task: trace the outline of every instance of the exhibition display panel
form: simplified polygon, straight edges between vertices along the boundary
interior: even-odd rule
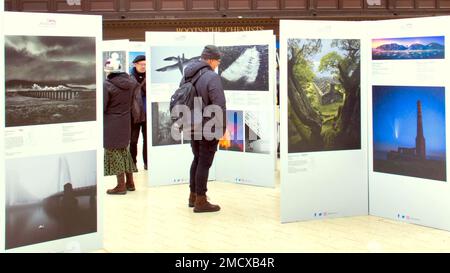
[[[450,189],[447,180],[448,165],[446,152],[448,143],[448,133],[446,105],[449,98],[444,94],[449,87],[448,72],[450,68],[448,42],[450,16],[389,20],[368,22],[286,21],[281,22],[281,160],[281,213],[283,222],[343,216],[368,214],[441,229],[450,230],[450,203],[449,199]],[[352,35],[347,34],[348,29],[352,29]]]
[[[170,97],[178,87],[183,75],[185,67],[195,60],[199,59],[205,45],[212,44],[216,45],[223,55],[217,73],[221,76],[227,103],[227,122],[225,135],[220,139],[214,163],[210,170],[209,179],[263,186],[274,186],[275,176],[274,160],[276,155],[274,106],[275,42],[272,31],[259,31],[255,32],[209,33],[146,32],[146,37],[148,62],[147,63],[147,90],[149,90],[147,120],[152,124],[148,126],[149,134],[148,148],[149,154],[149,185],[170,185],[189,182],[189,169],[193,158],[189,140],[184,135],[176,141],[171,134],[172,123],[169,108]]]
[[[275,116],[276,80],[276,41],[272,31],[232,32],[146,32],[146,42],[123,40],[102,41],[102,20],[101,16],[6,12],[0,11],[0,43],[4,49],[0,54],[0,90],[5,95],[0,97],[0,156],[3,163],[0,167],[0,220],[0,250],[6,252],[84,252],[101,248],[103,235],[103,188],[98,184],[103,178],[103,82],[106,76],[102,66],[109,57],[120,62],[124,71],[130,74],[135,56],[146,55],[148,186],[175,185],[189,183],[189,170],[193,158],[190,139],[181,133],[177,139],[173,137],[173,122],[169,108],[171,96],[179,86],[187,65],[199,59],[205,45],[215,44],[223,54],[216,73],[221,77],[227,104],[225,134],[219,141],[209,179],[239,184],[274,187],[277,137]],[[448,72],[450,68],[448,43],[450,16],[365,22],[281,20],[279,62],[280,74],[280,219],[282,223],[362,215],[372,215],[450,231],[450,191],[447,173],[448,117],[446,91],[449,87]]]
[[[8,252],[78,252],[102,248],[102,194],[97,195],[99,184],[103,177],[102,100],[101,50],[102,20],[100,16],[21,13],[5,12],[3,16],[1,37],[3,46],[1,71],[2,85],[1,107],[2,159],[1,186],[3,191],[0,200],[2,207],[2,248]],[[82,22],[73,26],[73,21]]]
[[[281,150],[281,222],[287,222],[359,215],[367,215],[368,211],[367,146],[367,94],[364,77],[365,66],[364,59],[365,50],[364,30],[359,22],[305,21],[280,21],[280,71],[281,127],[280,140]]]
[[[213,44],[214,38],[213,33],[185,33],[163,32],[146,32],[146,56],[148,56],[146,73],[148,94],[147,99],[147,121],[149,176],[149,186],[164,185],[171,185],[189,182],[189,171],[193,156],[191,150],[190,142],[181,136],[178,140],[173,139],[171,133],[172,122],[169,107],[170,98],[178,87],[187,64],[191,61],[199,58],[204,46],[208,44]],[[214,165],[210,170],[209,179],[214,179],[215,175]]]
[[[215,43],[223,55],[218,71],[221,76],[227,102],[227,111],[226,115],[227,125],[225,134],[219,141],[219,148],[215,159],[217,180],[258,186],[275,187],[275,175],[274,158],[276,157],[275,88],[274,82],[275,78],[275,41],[272,31],[256,31],[254,32],[244,32],[216,33],[215,38]]]
[[[370,214],[400,221],[442,229],[450,230],[450,189],[447,172],[449,166],[446,153],[449,141],[448,125],[449,113],[445,110],[450,98],[445,94],[449,88],[448,70],[450,72],[449,52],[450,16],[380,21],[367,24],[370,35],[369,40],[371,51],[367,57],[368,64],[369,104],[369,186]]]

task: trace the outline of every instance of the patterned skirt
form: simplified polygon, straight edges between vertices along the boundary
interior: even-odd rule
[[[130,153],[128,148],[124,148],[120,149],[105,149],[104,158],[104,176],[117,175],[123,173],[128,173],[137,172],[137,168],[133,161]]]

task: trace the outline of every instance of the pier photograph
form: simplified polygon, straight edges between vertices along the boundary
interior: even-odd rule
[[[64,37],[42,36],[5,36],[5,119],[6,127],[89,121],[96,121],[96,53],[94,37]]]

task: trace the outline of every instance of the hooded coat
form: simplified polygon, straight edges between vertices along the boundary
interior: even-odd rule
[[[133,92],[138,85],[138,83],[126,73],[114,73],[107,76],[103,86],[103,94],[104,98],[103,103],[104,125],[104,148],[109,149],[114,149],[127,148],[129,144],[131,135],[131,104]]]
[[[215,128],[216,132],[219,131],[222,137],[224,133],[226,128],[226,101],[224,91],[222,84],[221,79],[219,75],[213,71],[209,64],[201,60],[197,60],[192,62],[185,68],[184,72],[184,76],[182,80],[181,84],[185,81],[193,78],[193,76],[195,80],[198,76],[198,79],[195,84],[195,87],[198,93],[202,98],[205,107],[209,105],[215,105],[219,106],[222,110],[223,115],[221,120],[215,120],[216,124],[220,124],[221,125]],[[203,125],[212,118],[203,117]]]

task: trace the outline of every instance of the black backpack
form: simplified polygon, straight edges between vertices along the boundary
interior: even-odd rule
[[[188,79],[185,78],[178,89],[174,93],[171,97],[169,109],[172,122],[172,130],[174,129],[184,133],[183,138],[190,140],[194,135],[202,132],[203,124],[203,117],[202,113],[205,106],[203,99],[198,93],[196,89],[195,85],[198,80],[202,75],[202,69],[201,69]],[[182,105],[187,106],[191,111],[191,116],[189,120],[187,116],[182,115],[177,117],[177,112],[173,112],[174,106],[180,106]],[[194,108],[195,97],[201,97],[202,103],[201,114],[195,111],[192,111]],[[184,135],[187,133],[189,135]]]
[[[202,74],[199,69],[194,75],[194,76],[189,79],[185,79],[184,81],[174,93],[171,97],[169,109],[171,114],[174,107],[178,105],[186,105],[191,111],[194,107],[194,98],[200,96],[196,89],[195,84],[201,76]],[[172,120],[175,120],[179,117],[172,117]],[[203,106],[204,108],[204,103]]]

